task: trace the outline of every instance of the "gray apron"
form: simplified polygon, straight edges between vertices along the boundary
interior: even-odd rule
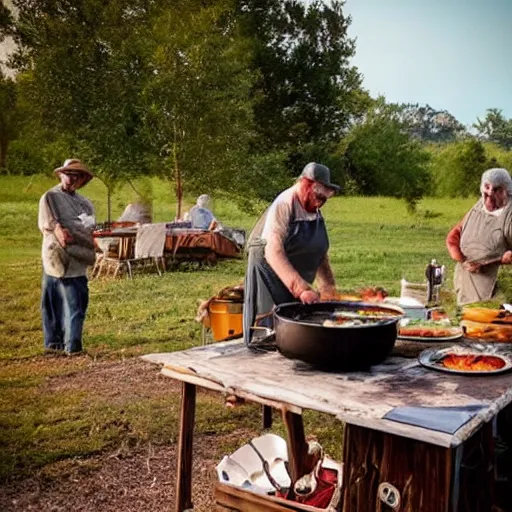
[[[248,266],[245,278],[243,324],[243,334],[245,345],[257,344],[257,339],[251,327],[258,326],[273,327],[273,321],[271,313],[274,306],[284,303],[297,301],[267,262],[264,255],[266,242],[258,236],[251,236],[248,251]],[[314,220],[296,220],[293,214],[284,243],[284,250],[287,257],[293,267],[305,281],[311,284],[314,280],[318,269],[329,247],[328,237],[323,218],[319,212]],[[264,223],[260,220],[256,226],[262,228]]]
[[[502,256],[511,247],[510,238],[512,214],[512,201],[507,205],[499,217],[488,214],[483,208],[483,203],[481,199],[470,211],[463,222],[461,233],[460,246],[462,252],[468,260],[480,262]],[[459,305],[483,301],[491,299],[495,291],[496,284],[500,263],[496,263],[484,266],[479,273],[471,273],[464,269],[462,263],[457,263],[455,270],[454,279],[455,290],[457,294],[457,301]]]

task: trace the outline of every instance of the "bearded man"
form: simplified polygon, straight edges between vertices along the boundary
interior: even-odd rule
[[[253,341],[254,327],[272,327],[271,313],[274,306],[288,302],[299,301],[306,304],[318,302],[321,293],[326,296],[335,294],[336,289],[335,282],[327,254],[329,246],[327,231],[320,209],[341,187],[330,182],[330,170],[326,166],[313,162],[306,165],[296,183],[291,187],[280,193],[257,223],[250,236],[248,246],[248,265],[245,279],[243,324],[245,344],[251,345]],[[312,285],[316,278],[317,291]]]
[[[451,258],[457,262],[454,277],[454,282],[458,305],[488,300],[496,294],[499,265],[512,263],[512,202],[510,198],[512,194],[512,180],[508,171],[501,168],[493,168],[482,173],[480,190],[481,198],[464,217],[449,233],[446,240],[446,244]]]

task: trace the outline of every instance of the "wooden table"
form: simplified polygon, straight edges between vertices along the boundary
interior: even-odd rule
[[[256,353],[248,350],[239,339],[196,348],[180,352],[145,355],[145,360],[162,365],[162,374],[183,382],[177,479],[176,512],[192,509],[191,492],[191,468],[196,386],[230,394],[279,409],[287,429],[292,477],[303,474],[306,446],[301,414],[304,408],[330,414],[345,423],[343,454],[344,460],[343,512],[393,511],[421,512],[469,512],[490,511],[493,503],[494,470],[493,423],[498,413],[512,402],[512,373],[483,378],[452,375],[425,369],[414,359],[394,356],[367,372],[341,373],[326,373],[315,370],[302,363],[284,358],[278,352]],[[443,407],[481,405],[479,412],[468,422],[452,434],[384,419],[384,415],[397,407]],[[389,507],[379,499],[379,485],[386,483],[393,485],[401,502],[398,508]],[[266,510],[253,504],[238,508],[225,507],[218,510]],[[286,508],[272,508],[267,505],[267,510],[290,510]]]
[[[242,256],[242,251],[234,242],[214,231],[209,231],[186,229],[175,229],[169,231],[166,236],[165,247],[165,255],[176,259],[195,259],[238,258]],[[118,239],[122,259],[133,257],[134,248],[137,228],[119,228],[119,229],[100,231],[94,233],[95,240],[103,238]]]

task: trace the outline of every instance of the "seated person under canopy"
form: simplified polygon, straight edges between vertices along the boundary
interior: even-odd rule
[[[494,168],[486,171],[482,174],[480,188],[481,196],[479,200],[457,225],[452,228],[447,237],[446,244],[451,258],[457,262],[454,277],[454,285],[457,296],[457,303],[461,305],[492,299],[496,291],[497,277],[500,264],[512,264],[512,203],[510,199],[512,195],[512,180],[509,173],[506,169]]]
[[[274,305],[296,301],[309,304],[320,301],[320,292],[327,295],[336,293],[335,282],[327,254],[329,246],[326,228],[320,209],[331,196],[340,188],[330,181],[330,170],[326,166],[310,162],[303,170],[297,182],[278,196],[259,220],[250,236],[248,251],[249,255],[245,282],[243,327],[244,331],[244,342],[248,345],[257,344],[254,326],[272,326],[271,313]],[[319,292],[312,287],[312,283],[316,280]]]
[[[191,221],[191,228],[206,230],[213,229],[217,226],[217,222],[212,212],[209,208],[210,198],[207,194],[202,194],[197,199],[196,204],[190,209],[186,220]]]

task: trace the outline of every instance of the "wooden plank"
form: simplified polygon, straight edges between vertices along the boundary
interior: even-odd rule
[[[368,420],[365,418],[354,417],[353,415],[348,416],[340,414],[335,417],[345,423],[349,423],[356,426],[363,427],[386,433],[397,435],[411,439],[425,442],[448,448],[456,446],[462,442],[450,434],[431,430],[424,428],[383,419],[379,421]]]
[[[200,377],[192,372],[178,371],[165,367],[160,370],[162,374],[180,381],[189,383],[208,389],[221,392],[225,394],[230,394],[262,405],[281,410],[281,409],[285,408],[298,414],[302,414],[302,408],[289,404],[263,398],[232,387],[228,388],[209,379]]]
[[[182,512],[192,509],[192,496],[191,492],[192,484],[192,459],[193,437],[195,414],[196,392],[196,386],[192,384],[184,382],[182,385],[182,394],[181,409],[179,429],[179,436],[177,470],[176,481],[176,501],[175,512]]]
[[[512,401],[512,373],[483,378],[452,375],[425,369],[415,361],[401,357],[393,357],[365,372],[336,373],[319,371],[300,362],[289,360],[277,352],[255,353],[247,349],[240,340],[235,340],[168,354],[154,354],[143,357],[148,361],[191,370],[197,377],[219,383],[226,389],[232,389],[237,396],[262,403],[286,404],[287,408],[309,409],[333,415],[346,422],[408,437],[443,446],[456,446],[462,443]],[[478,405],[484,406],[471,421],[453,435],[434,432],[418,427],[407,427],[382,418],[394,408],[408,406],[436,407]],[[182,380],[189,378],[176,376]]]
[[[282,412],[283,422],[286,428],[288,440],[287,444],[288,450],[288,458],[290,467],[292,482],[296,482],[299,478],[313,469],[306,467],[306,463],[308,454],[308,447],[305,438],[302,415],[296,414],[290,411],[284,410]]]
[[[495,489],[495,501],[498,507],[504,510],[512,511],[512,494],[510,490],[512,487],[512,405],[508,405],[497,417],[497,432],[500,439],[508,446],[508,450],[502,450],[497,451],[495,463],[496,465],[496,477],[497,477]]]
[[[492,423],[485,425],[461,446],[462,455],[459,467],[454,467],[454,478],[458,477],[457,512],[483,512],[491,510],[494,502],[494,442],[492,428]]]
[[[396,436],[373,431],[369,429],[347,425],[344,434],[344,477],[343,512],[385,512],[394,510],[379,498],[379,485],[385,483],[390,484],[397,489],[400,505],[395,509],[404,512],[452,512],[450,498],[451,472],[451,450]]]
[[[325,512],[325,510],[276,497],[257,494],[250,491],[226,484],[217,482],[215,486],[215,499],[217,507],[225,507],[216,510],[234,510],[239,512]]]

